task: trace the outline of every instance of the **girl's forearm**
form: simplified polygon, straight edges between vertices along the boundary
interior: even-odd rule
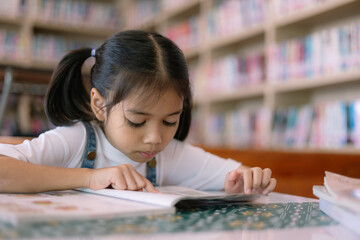
[[[4,156],[0,156],[0,192],[27,193],[48,191],[55,190],[62,190],[79,188],[84,187],[89,187],[89,181],[91,173],[91,169],[81,168],[67,168],[44,166],[25,162]]]

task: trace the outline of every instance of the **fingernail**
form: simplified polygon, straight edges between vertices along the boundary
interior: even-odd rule
[[[263,193],[264,194],[266,195],[270,192],[268,190],[264,190]]]
[[[251,189],[249,188],[248,187],[245,191],[246,194],[251,194]]]

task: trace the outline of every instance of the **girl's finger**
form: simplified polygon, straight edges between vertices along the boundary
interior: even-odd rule
[[[136,184],[136,189],[134,190],[139,190],[144,188],[146,185],[145,179],[146,179],[145,177],[140,174],[134,169],[130,169],[130,171],[134,179]]]
[[[236,184],[238,179],[241,174],[235,170],[228,173],[225,178],[224,187],[226,192],[229,193],[233,193],[233,189]]]
[[[136,190],[138,189],[137,184],[133,176],[133,172],[131,171],[131,167],[124,165],[122,169],[123,170],[122,172],[125,179],[126,187],[125,191],[126,190]]]
[[[272,171],[268,168],[267,168],[263,169],[263,171],[262,182],[261,187],[264,188],[268,185],[271,177]]]
[[[251,194],[252,190],[253,178],[252,173],[253,172],[249,169],[243,171],[244,188],[245,195],[246,194]]]
[[[118,173],[115,178],[115,182],[114,180],[112,184],[111,183],[112,188],[120,190],[126,190],[127,188],[126,180],[124,176],[122,171],[121,170],[119,175]]]
[[[253,167],[255,168],[251,168],[253,177],[253,181],[252,186],[254,189],[258,189],[262,183],[263,173],[262,169],[259,167]]]
[[[275,178],[271,178],[269,183],[268,186],[264,189],[262,193],[265,194],[267,194],[273,191],[275,188],[277,182]]]
[[[148,179],[144,179],[145,181],[145,187],[144,187],[148,193],[149,192],[158,193],[159,191],[155,189],[155,188],[152,184]]]

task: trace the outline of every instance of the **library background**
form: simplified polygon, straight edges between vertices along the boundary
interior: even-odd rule
[[[176,42],[184,52],[189,66],[194,96],[194,110],[191,131],[187,141],[225,157],[231,157],[248,164],[272,168],[281,190],[290,193],[297,187],[299,193],[309,196],[312,191],[300,185],[298,177],[304,183],[315,184],[324,177],[323,167],[328,166],[330,170],[350,176],[360,177],[360,0],[125,0],[0,0],[0,136],[12,136],[33,137],[53,127],[46,118],[43,107],[43,98],[53,70],[58,61],[67,51],[79,47],[97,47],[108,37],[117,32],[127,29],[145,29],[159,32]],[[291,172],[292,167],[299,173]]]

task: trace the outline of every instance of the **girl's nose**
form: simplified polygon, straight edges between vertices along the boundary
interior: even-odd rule
[[[144,137],[144,143],[149,144],[160,144],[162,141],[161,132],[157,129],[152,128],[152,129],[149,130]]]

